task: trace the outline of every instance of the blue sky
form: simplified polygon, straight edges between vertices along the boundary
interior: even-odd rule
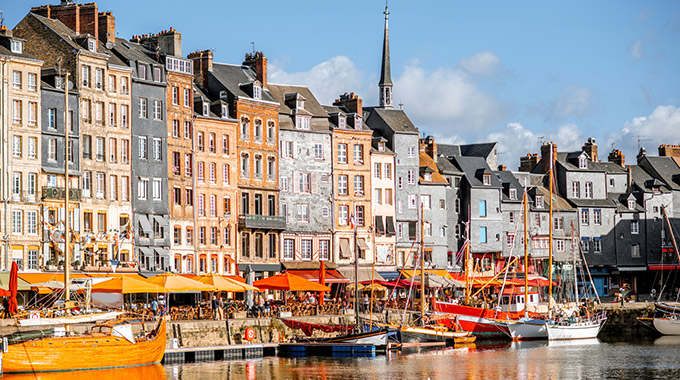
[[[434,135],[440,142],[466,143],[498,140],[501,161],[516,170],[519,155],[538,151],[541,139],[556,141],[559,151],[579,149],[588,136],[597,138],[602,158],[613,147],[623,149],[629,163],[633,163],[639,135],[650,154],[661,143],[680,144],[680,2],[672,0],[647,2],[614,0],[590,1],[394,1],[390,2],[390,39],[395,98],[423,132]],[[332,1],[164,1],[160,7],[158,2],[111,0],[98,2],[100,9],[115,12],[119,37],[155,32],[173,27],[183,33],[184,54],[201,49],[214,49],[216,62],[241,63],[244,53],[252,49],[251,42],[268,57],[270,82],[309,85],[321,102],[330,103],[339,94],[352,91],[360,94],[367,105],[376,104],[382,38],[384,1]],[[2,4],[6,25],[12,27],[33,7],[43,1],[23,0]]]

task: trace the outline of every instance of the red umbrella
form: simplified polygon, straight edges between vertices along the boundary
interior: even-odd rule
[[[319,278],[319,284],[324,285],[325,285],[326,279],[326,271],[324,261],[320,261]],[[322,291],[320,292],[319,293],[319,302],[318,300],[319,305],[324,305],[324,292]]]
[[[13,261],[10,274],[9,287],[10,294],[9,307],[9,312],[13,314],[17,312],[18,310],[17,294],[18,288],[18,268],[17,263]]]

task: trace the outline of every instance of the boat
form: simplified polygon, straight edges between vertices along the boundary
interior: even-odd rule
[[[164,318],[160,318],[153,331],[145,332],[143,320],[122,318],[98,324],[92,327],[90,333],[81,335],[67,335],[63,329],[56,329],[43,331],[35,338],[25,335],[8,344],[6,351],[2,355],[2,373],[21,373],[75,371],[142,366],[161,362],[164,354],[166,342],[166,326]]]
[[[476,338],[467,331],[453,331],[444,326],[434,326],[418,327],[402,326],[399,331],[400,333],[402,343],[444,342],[448,345],[474,343]]]
[[[115,380],[122,379],[145,379],[162,380],[166,379],[166,374],[162,364],[155,364],[136,367],[117,368],[97,370],[86,370],[78,372],[78,377],[82,379]],[[70,372],[45,372],[41,373],[34,373],[14,374],[4,375],[2,380],[73,380],[74,374]]]
[[[508,320],[504,321],[509,331],[510,335],[513,340],[532,340],[547,339],[548,336],[546,320],[538,318],[524,318],[524,317],[517,320]]]
[[[16,323],[20,326],[25,327],[43,326],[87,323],[115,319],[123,313],[121,312],[111,311],[112,312],[93,313],[60,317],[44,318],[40,317],[40,314],[30,314],[28,318],[24,319],[18,319]]]
[[[588,339],[595,339],[606,322],[606,314],[602,312],[590,318],[572,321],[566,320],[562,321],[556,320],[549,320],[546,325],[549,340],[565,340]]]
[[[659,302],[655,302],[654,306],[655,314],[652,323],[653,327],[660,333],[664,335],[680,335],[680,306],[674,304]],[[679,263],[680,261],[680,255],[672,226],[668,218],[665,206],[662,204],[661,209],[670,234],[671,242],[673,246],[673,250],[676,254]],[[658,299],[660,299],[662,291],[659,295]]]

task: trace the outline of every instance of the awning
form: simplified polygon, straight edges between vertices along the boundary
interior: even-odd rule
[[[318,270],[320,267],[320,262],[316,261],[293,261],[289,262],[282,262],[283,267],[287,270]],[[327,270],[330,269],[336,269],[337,265],[336,263],[324,261],[324,264]]]
[[[0,288],[9,290],[9,284],[10,272],[4,272],[0,274]],[[31,290],[31,286],[29,282],[21,278],[21,274],[18,274],[18,286],[16,290],[21,291]],[[63,279],[63,274],[62,277]]]
[[[649,270],[672,270],[677,269],[678,266],[676,265],[658,264],[660,265],[649,265]]]
[[[240,264],[239,265],[239,271],[245,271],[246,268],[249,264],[253,272],[280,272],[281,270],[281,264],[277,263],[278,264],[252,264],[242,263]]]
[[[358,275],[358,282],[371,281],[372,279],[376,281],[384,281],[384,279],[377,270],[372,272],[372,268],[359,268]],[[351,282],[354,282],[354,274],[355,272],[353,267],[346,267],[342,268],[338,268],[338,271]]]
[[[393,218],[392,216],[387,216],[386,219],[386,234],[389,235],[395,235],[395,228]]]
[[[350,258],[351,256],[351,251],[349,245],[349,239],[340,238],[340,254],[341,258]]]
[[[139,249],[143,254],[144,256],[153,257],[153,251],[151,247],[139,247]]]
[[[153,217],[161,227],[168,227],[169,225],[168,221],[162,216],[158,215],[153,215]]]
[[[385,233],[385,229],[383,224],[383,220],[382,216],[375,216],[375,221],[376,233],[381,235]]]
[[[167,248],[159,247],[154,247],[154,251],[160,256],[163,257],[167,257],[170,255],[169,250],[165,249]]]
[[[143,230],[148,233],[152,233],[153,231],[153,229],[149,221],[145,215],[138,215],[138,220],[141,226],[142,230]]]
[[[379,271],[378,273],[384,278],[388,281],[392,281],[398,279],[400,275],[398,271]]]
[[[314,282],[318,282],[319,278],[319,270],[287,270],[287,272],[298,276],[310,281]],[[334,269],[326,269],[326,283],[348,283],[351,281],[349,279],[344,277],[341,273]]]
[[[366,239],[358,239],[357,241],[359,249],[362,250],[370,250],[370,249],[368,245],[365,240]]]

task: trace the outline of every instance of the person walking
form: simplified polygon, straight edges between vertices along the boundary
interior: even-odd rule
[[[219,320],[223,320],[224,318],[224,301],[222,297],[219,297],[218,302],[218,316]]]
[[[151,303],[152,312],[154,316],[157,316],[158,314],[158,303],[156,299],[154,299]]]
[[[218,303],[217,299],[215,295],[212,296],[211,307],[213,315],[213,319],[217,320],[218,318],[218,310],[217,312],[218,307]]]
[[[11,318],[11,315],[9,309],[9,302],[7,297],[5,297],[4,299],[3,297],[2,305],[4,309],[4,313],[3,318]]]

